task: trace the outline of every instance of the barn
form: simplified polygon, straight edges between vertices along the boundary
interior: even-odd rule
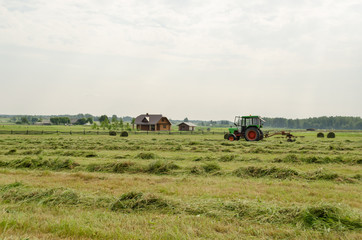
[[[194,131],[194,130],[196,126],[195,124],[188,122],[183,122],[177,125],[179,127],[179,131]]]
[[[171,122],[167,119],[168,118],[161,115],[163,114],[150,114],[146,113],[146,114],[139,115],[135,120],[135,122],[137,130],[148,131],[170,131],[171,129]]]

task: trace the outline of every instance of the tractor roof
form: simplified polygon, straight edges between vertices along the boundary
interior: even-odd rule
[[[249,115],[251,116],[242,116],[242,118],[260,118],[260,116],[253,116]]]

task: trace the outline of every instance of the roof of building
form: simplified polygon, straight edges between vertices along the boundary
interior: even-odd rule
[[[198,126],[194,124],[189,122],[183,122],[177,125],[178,126],[182,124],[184,124],[191,127],[195,127]]]
[[[158,123],[163,116],[160,114],[141,114],[143,115],[139,115],[135,120],[135,124],[138,125],[154,125]]]

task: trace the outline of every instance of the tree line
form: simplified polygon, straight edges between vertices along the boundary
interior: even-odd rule
[[[317,117],[302,119],[298,119],[276,118],[264,118],[265,122],[264,127],[278,128],[299,129],[306,129],[310,128],[319,129],[330,129],[353,130],[362,130],[362,121],[361,117],[346,117],[340,116],[330,117],[325,116],[321,117]]]
[[[317,117],[301,119],[275,118],[270,118],[268,117],[262,118],[266,121],[264,125],[265,127],[276,128],[299,129],[306,129],[310,128],[321,129],[330,129],[353,130],[362,130],[362,121],[361,117],[350,117],[338,116],[330,117],[324,116],[322,117]],[[58,125],[70,124],[72,119],[78,119],[72,124],[77,125],[83,125],[87,123],[92,124],[94,129],[115,129],[113,130],[122,129],[134,129],[134,117],[117,117],[117,114],[110,117],[106,115],[98,116],[93,116],[89,114],[79,114],[77,115],[65,115],[51,116],[49,121],[53,124]],[[34,124],[38,122],[42,122],[48,116],[28,116],[0,115],[2,117],[10,118],[10,122],[18,124]],[[186,122],[191,122],[201,127],[229,127],[233,125],[233,122],[226,120],[214,121],[190,120],[186,117],[183,121]],[[182,120],[173,120],[169,119],[174,125],[182,122]],[[100,123],[96,125],[95,120]]]

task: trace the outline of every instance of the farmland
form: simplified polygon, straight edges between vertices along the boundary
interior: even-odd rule
[[[98,239],[211,239],[360,239],[362,235],[362,170],[362,132],[340,132],[335,139],[316,138],[316,133],[301,133],[296,142],[290,143],[279,137],[267,139],[260,142],[227,142],[221,134],[189,135],[160,135],[132,134],[128,137],[85,135],[0,135],[0,239],[26,238],[53,239],[61,238]]]

